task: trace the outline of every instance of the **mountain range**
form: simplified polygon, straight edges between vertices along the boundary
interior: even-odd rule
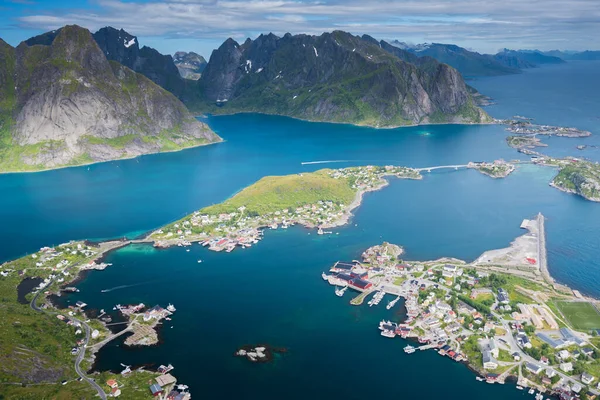
[[[513,50],[505,49],[495,54],[481,54],[452,44],[429,43],[412,45],[396,40],[389,42],[393,46],[421,57],[430,57],[454,67],[465,77],[469,78],[481,76],[493,76],[520,73],[522,69],[537,67],[544,64],[557,64],[565,62],[562,58],[538,51]]]
[[[213,53],[199,81],[207,110],[221,113],[246,112],[257,112],[286,115],[308,120],[338,122],[375,126],[397,126],[430,123],[477,123],[490,121],[486,113],[476,106],[460,73],[453,68],[431,58],[417,65],[410,62],[419,60],[408,53],[402,53],[403,59],[383,48],[368,37],[357,37],[341,30],[316,36],[286,34],[282,38],[273,34],[261,35],[255,40],[247,40],[241,44],[229,38]]]
[[[60,29],[25,41],[15,48],[0,40],[0,45],[0,167],[1,171],[36,170],[137,156],[142,154],[179,149],[221,140],[206,125],[196,120],[176,97],[144,76],[117,62],[108,59],[88,30],[75,26],[66,26]]]

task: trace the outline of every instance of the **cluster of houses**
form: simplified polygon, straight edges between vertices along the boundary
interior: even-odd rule
[[[212,250],[219,251],[225,250],[232,251],[236,246],[247,247],[258,242],[262,236],[259,228],[268,227],[272,229],[285,228],[297,224],[309,227],[325,227],[334,225],[345,217],[347,204],[323,199],[311,204],[306,204],[293,208],[288,208],[259,214],[251,211],[242,206],[233,211],[214,214],[197,211],[180,221],[165,227],[154,232],[151,237],[156,240],[155,247],[168,247],[175,244],[188,243],[195,241],[201,241]],[[418,171],[410,168],[390,166],[382,167],[366,166],[345,168],[331,171],[329,175],[335,179],[347,179],[353,189],[367,191],[373,190],[386,184],[382,177],[388,175],[417,179],[421,177]]]
[[[411,168],[388,165],[384,167],[375,166],[349,167],[335,170],[330,173],[330,176],[336,179],[347,179],[351,181],[353,189],[364,190],[370,190],[383,184],[382,178],[385,176],[395,176],[405,178],[419,179],[421,174],[416,170]]]

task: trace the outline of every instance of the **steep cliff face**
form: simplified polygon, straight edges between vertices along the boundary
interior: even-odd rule
[[[370,38],[360,38],[341,31],[315,36],[286,34],[282,39],[272,34],[262,35],[255,40],[248,40],[241,45],[229,38],[219,49],[214,51],[200,81],[204,96],[209,103],[219,105],[215,110],[224,112],[251,111],[282,114],[311,120],[341,122],[379,126],[393,126],[424,123],[451,122],[486,122],[488,117],[484,112],[475,106],[460,74],[449,66],[430,60],[425,60],[419,65],[412,64],[386,51]]]
[[[145,76],[177,97],[192,107],[199,102],[200,97],[197,82],[182,78],[176,65],[170,55],[163,55],[156,50],[146,46],[140,47],[138,38],[128,33],[122,29],[118,30],[111,27],[105,27],[93,34],[94,39],[108,60],[113,60]]]
[[[116,62],[108,61],[88,31],[76,26],[67,26],[58,31],[52,40],[30,46],[24,41],[14,50],[14,58],[1,57],[0,86],[6,92],[10,80],[3,79],[4,71],[12,69],[15,92],[13,104],[3,108],[9,116],[9,129],[4,129],[0,170],[33,170],[134,156],[141,154],[176,149],[220,140],[207,126],[197,121],[178,99],[143,76]]]

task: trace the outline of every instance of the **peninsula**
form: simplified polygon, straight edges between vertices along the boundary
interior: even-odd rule
[[[386,308],[390,310],[403,297],[407,317],[400,321],[384,320],[379,323],[380,334],[387,338],[399,337],[419,343],[415,346],[408,344],[403,350],[410,355],[417,350],[433,349],[441,355],[466,364],[479,375],[477,379],[488,383],[503,382],[510,376],[516,377],[518,390],[528,386],[530,395],[538,390],[537,400],[549,393],[566,398],[572,395],[587,394],[594,397],[599,394],[597,384],[600,377],[600,342],[595,334],[600,327],[600,314],[597,300],[584,297],[578,292],[556,283],[548,274],[546,260],[544,218],[540,213],[535,219],[522,221],[521,227],[530,231],[515,240],[508,248],[488,251],[471,263],[455,259],[447,258],[431,261],[407,261],[400,258],[402,252],[399,246],[387,243],[369,248],[362,255],[362,261],[338,262],[322,275],[324,280],[337,287],[335,294],[342,298],[346,291],[357,295],[350,300],[351,305],[359,305],[372,294],[368,307],[376,306],[388,297]]]

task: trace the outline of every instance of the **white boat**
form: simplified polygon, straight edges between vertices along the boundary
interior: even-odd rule
[[[389,338],[393,338],[397,335],[396,334],[394,331],[388,330],[384,330],[381,332],[381,336],[387,337]]]
[[[317,235],[323,235],[324,232],[323,231],[321,228],[319,228],[317,233],[319,234]]]
[[[176,310],[176,308],[171,304],[169,304],[166,309],[170,312],[175,312]]]
[[[535,392],[535,390],[531,388],[528,392],[528,394],[529,394],[533,395]]]
[[[388,308],[388,310],[392,308],[397,302],[400,298],[400,296],[397,296],[397,298],[389,302],[388,303],[386,307],[387,310]]]
[[[196,262],[198,263],[202,263],[203,261],[201,259]]]
[[[484,379],[478,376],[476,378],[477,381],[484,381]]]
[[[347,286],[344,287],[340,289],[336,289],[335,292],[335,293],[338,297],[342,297],[344,294],[347,288]]]
[[[330,276],[326,275],[323,271],[322,274],[322,279],[327,281],[329,277]]]
[[[519,390],[523,390],[524,388],[522,386],[518,385],[515,387]]]
[[[415,347],[414,347],[410,345],[406,345],[408,346],[404,347],[404,352],[408,354],[411,354],[415,352],[416,351]]]

